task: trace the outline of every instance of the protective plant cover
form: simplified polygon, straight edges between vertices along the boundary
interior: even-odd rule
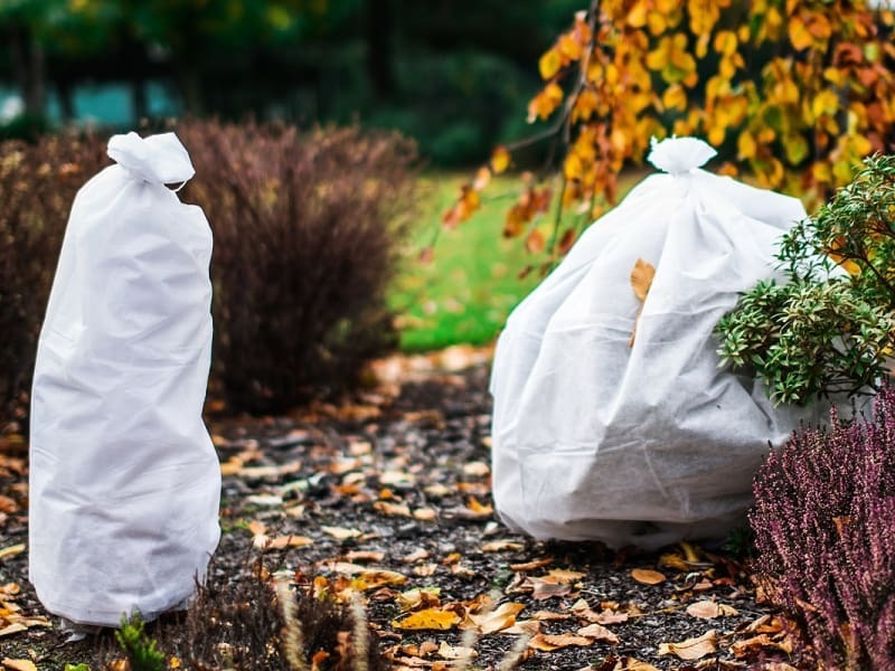
[[[778,447],[802,418],[814,417],[821,409],[774,408],[759,382],[720,368],[713,331],[720,317],[735,306],[739,293],[774,275],[773,254],[781,233],[807,215],[799,200],[751,187],[699,169],[716,151],[696,138],[674,138],[655,144],[648,160],[667,173],[650,176],[633,189],[620,205],[589,227],[557,269],[513,311],[497,345],[491,385],[495,403],[493,422],[493,487],[497,510],[507,525],[541,539],[600,540],[613,548],[631,544],[649,549],[683,539],[720,537],[742,521],[751,500],[751,480],[770,444]]]
[[[138,609],[147,620],[185,601],[192,593],[219,541],[220,466],[202,418],[210,360],[212,330],[209,267],[213,237],[201,207],[183,204],[165,184],[184,183],[195,174],[188,153],[173,133],[143,138],[133,133],[112,137],[107,152],[117,164],[105,168],[80,190],[74,201],[40,339],[32,395],[30,471],[30,578],[46,610],[82,625],[118,626],[122,616]]]

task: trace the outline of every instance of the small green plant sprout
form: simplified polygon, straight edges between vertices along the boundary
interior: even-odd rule
[[[165,671],[167,667],[164,654],[159,650],[156,641],[145,633],[145,625],[140,614],[135,612],[130,618],[122,616],[121,627],[115,634],[117,642],[129,661],[131,671]]]
[[[87,664],[83,663],[76,664],[66,663],[64,667],[64,671],[91,671],[90,667]]]
[[[876,155],[867,159],[850,184],[842,188],[816,215],[797,224],[782,237],[776,258],[787,282],[763,281],[741,297],[736,307],[719,321],[716,331],[720,341],[719,354],[723,364],[746,370],[763,381],[773,402],[803,405],[815,398],[841,394],[852,396],[876,392],[887,375],[886,364],[895,349],[895,156]]]

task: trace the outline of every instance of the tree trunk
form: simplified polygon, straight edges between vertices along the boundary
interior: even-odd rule
[[[393,73],[392,56],[393,29],[391,0],[367,0],[367,69],[372,89],[377,98],[381,99],[389,97],[394,91],[395,86]]]
[[[42,117],[44,113],[46,70],[45,72],[45,56],[43,48],[30,34],[25,26],[14,26],[11,30],[10,38],[11,56],[14,77],[21,94],[27,114],[37,117]]]

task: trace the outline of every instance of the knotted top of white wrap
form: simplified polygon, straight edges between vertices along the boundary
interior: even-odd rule
[[[109,141],[107,149],[108,156],[138,179],[151,183],[170,184],[182,184],[192,178],[195,172],[187,151],[173,132],[149,136],[143,139],[136,132],[114,135]]]
[[[657,168],[672,175],[684,174],[702,166],[717,154],[716,150],[702,140],[692,137],[674,137],[659,141],[653,138],[651,144],[651,152],[646,159]]]

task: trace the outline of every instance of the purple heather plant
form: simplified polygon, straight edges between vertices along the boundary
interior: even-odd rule
[[[886,387],[876,396],[871,414],[848,422],[832,411],[830,427],[799,430],[781,450],[771,453],[757,474],[754,484],[755,505],[749,519],[755,534],[759,573],[773,584],[772,598],[804,624],[804,628],[826,668],[868,671],[895,670],[895,388]]]

